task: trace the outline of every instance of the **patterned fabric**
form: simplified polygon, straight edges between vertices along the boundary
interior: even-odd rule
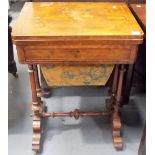
[[[114,67],[114,65],[88,65],[82,66],[64,65],[53,65],[49,64],[51,65],[41,65],[41,69],[44,77],[49,87],[50,86],[79,86],[100,85],[104,86],[108,80],[111,74]]]

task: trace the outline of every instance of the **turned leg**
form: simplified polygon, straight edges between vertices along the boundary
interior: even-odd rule
[[[110,94],[111,95],[110,99],[106,99],[106,107],[108,110],[112,110],[113,108],[114,103],[115,101],[115,97],[117,89],[118,77],[118,73],[119,65],[115,65],[114,76],[113,80],[112,87]]]
[[[33,65],[34,69],[34,73],[36,85],[37,96],[40,97],[46,97],[47,98],[51,96],[51,91],[46,84],[46,87],[45,85],[42,78],[43,78],[42,72],[40,70],[41,76],[41,80],[42,86],[40,86],[39,77],[38,73],[38,69],[37,65]]]
[[[33,65],[34,73],[35,82],[36,86],[37,96],[40,96],[38,94],[41,90],[40,85],[38,72],[38,68],[37,65]]]
[[[28,70],[30,79],[32,94],[32,106],[33,116],[32,114],[33,120],[33,129],[32,146],[32,150],[37,153],[39,150],[40,152],[40,148],[41,132],[41,122],[42,118],[41,115],[43,112],[43,105],[40,97],[37,96],[37,91],[38,91],[40,86],[39,83],[38,79],[37,70],[35,65],[28,65]]]
[[[123,79],[125,70],[125,66],[123,65],[121,65],[119,71],[119,76],[117,90],[115,98],[115,102],[113,106],[112,122],[112,131],[113,141],[114,147],[118,150],[122,150],[123,146],[123,143],[121,135],[121,120],[119,114],[121,107],[121,101],[122,93]]]

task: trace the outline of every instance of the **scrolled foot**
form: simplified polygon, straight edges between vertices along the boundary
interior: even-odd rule
[[[113,144],[116,150],[118,150],[118,151],[123,149],[123,141],[121,135],[121,122],[119,117],[115,118],[113,118],[112,123],[112,130]]]
[[[32,144],[32,150],[35,154],[39,154],[37,153],[41,152],[41,138],[43,129],[42,125],[43,125],[42,121],[43,121],[42,115],[38,114],[34,114],[33,117],[33,129]],[[40,113],[45,112],[47,111],[47,107],[45,106],[45,102],[40,101],[40,107],[39,105],[40,109],[39,111]]]
[[[35,118],[35,117],[34,115],[33,122],[33,129],[32,144],[32,150],[36,153],[38,153],[40,151],[40,147],[41,135],[41,118]]]
[[[123,141],[121,136],[120,135],[120,131],[118,130],[113,130],[113,144],[116,150],[122,150],[123,148]]]
[[[35,133],[34,135],[33,133],[32,142],[32,148],[33,152],[38,153],[40,150],[40,145],[41,133]]]

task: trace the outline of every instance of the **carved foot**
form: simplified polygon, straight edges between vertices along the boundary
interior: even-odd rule
[[[33,152],[37,154],[38,153],[41,151],[41,141],[42,127],[42,123],[43,119],[41,113],[45,112],[47,111],[47,107],[45,106],[45,102],[44,104],[41,100],[40,103],[40,105],[38,109],[39,114],[38,112],[38,114],[34,114],[33,117],[33,129],[32,144],[32,148]],[[35,110],[37,111],[37,107]]]
[[[41,119],[43,119],[39,116],[33,116],[33,129],[32,144],[32,150],[36,153],[38,153],[40,151],[40,147],[41,135]]]
[[[122,150],[123,148],[123,141],[121,135],[121,130],[120,132],[121,128],[121,122],[119,116],[115,117],[113,117],[112,122],[112,130],[113,144],[116,150]]]

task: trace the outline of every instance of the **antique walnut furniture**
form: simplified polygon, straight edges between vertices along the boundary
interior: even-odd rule
[[[143,32],[128,8],[126,4],[122,3],[86,2],[46,2],[27,2],[24,6],[18,19],[13,29],[12,36],[13,42],[16,46],[18,54],[19,62],[22,64],[27,64],[30,78],[32,92],[33,130],[32,147],[33,151],[38,152],[40,149],[40,144],[42,129],[42,125],[41,123],[43,118],[52,117],[73,117],[77,119],[81,116],[107,116],[111,117],[112,127],[112,135],[114,147],[120,151],[123,147],[123,143],[121,135],[121,120],[120,116],[121,108],[120,104],[123,90],[123,81],[125,70],[125,64],[133,64],[136,59],[138,45],[143,42]],[[112,89],[110,99],[110,106],[106,111],[100,112],[84,112],[77,109],[71,112],[54,112],[50,113],[45,111],[45,105],[41,99],[41,91],[40,82],[38,76],[38,65],[64,65],[77,66],[81,65],[83,66],[87,65],[91,66],[96,65],[104,65],[106,64],[115,65],[115,71],[113,79]]]

